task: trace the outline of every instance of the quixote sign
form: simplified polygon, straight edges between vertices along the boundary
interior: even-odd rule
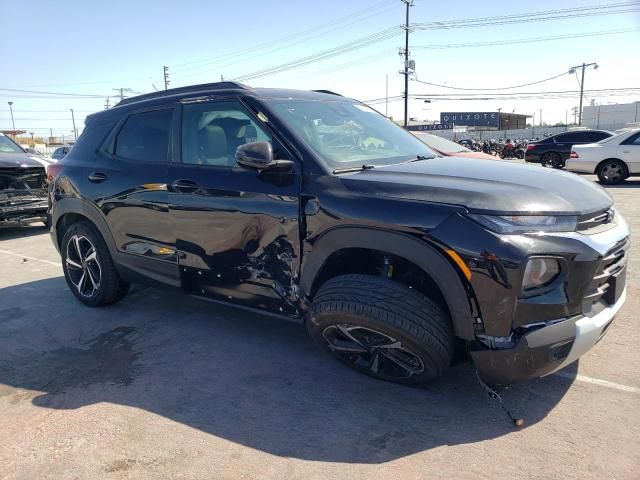
[[[439,124],[415,125],[410,125],[406,127],[407,130],[412,131],[423,131],[444,130],[453,129],[454,126],[453,123],[444,124]]]
[[[444,124],[452,123],[457,125],[470,126],[492,126],[499,127],[499,112],[442,112],[440,115],[440,121]]]

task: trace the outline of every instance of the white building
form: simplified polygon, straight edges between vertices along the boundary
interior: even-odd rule
[[[583,110],[582,125],[586,127],[613,130],[624,127],[631,123],[636,123],[640,121],[640,101],[624,104],[601,105],[585,106]]]

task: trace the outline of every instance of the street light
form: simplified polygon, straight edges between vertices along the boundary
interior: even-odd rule
[[[13,114],[12,107],[13,103],[14,102],[10,101],[8,103],[10,109],[11,115],[12,124],[12,128],[14,132],[14,138],[15,136],[15,126]]]
[[[579,110],[578,115],[578,126],[581,126],[582,122],[582,107],[583,103],[584,81],[585,71],[587,67],[593,67],[595,70],[599,68],[597,63],[593,62],[588,64],[584,63],[581,65],[571,67],[568,72],[570,74],[576,73],[577,68],[582,70],[581,74],[580,91]]]

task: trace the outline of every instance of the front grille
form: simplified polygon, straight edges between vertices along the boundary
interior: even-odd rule
[[[619,281],[624,281],[625,269],[627,261],[627,252],[630,246],[629,236],[620,241],[604,255],[583,299],[583,310],[590,311],[592,306],[601,300],[610,305],[615,303],[615,283]]]
[[[578,218],[577,231],[583,233],[596,233],[597,231],[601,231],[614,226],[614,222],[615,214],[613,209],[606,209],[594,213],[583,215]]]
[[[8,189],[22,190],[37,189],[44,188],[46,184],[46,175],[44,167],[40,166],[36,167],[8,167],[0,168],[0,190],[10,190]]]

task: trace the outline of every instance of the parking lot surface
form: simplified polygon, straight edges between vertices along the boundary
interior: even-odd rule
[[[516,429],[496,402],[478,385],[471,363],[455,364],[443,380],[416,389],[369,379],[342,366],[314,347],[301,326],[190,298],[177,293],[138,286],[121,303],[106,308],[88,309],[75,300],[65,284],[58,256],[45,229],[35,226],[0,231],[0,479],[150,478],[407,479],[579,478],[640,479],[640,332],[637,325],[640,308],[640,251],[633,241],[629,265],[627,302],[604,339],[579,362],[552,376],[512,387],[502,395],[506,406],[525,421],[525,427]],[[633,232],[640,230],[640,181],[609,189]]]

